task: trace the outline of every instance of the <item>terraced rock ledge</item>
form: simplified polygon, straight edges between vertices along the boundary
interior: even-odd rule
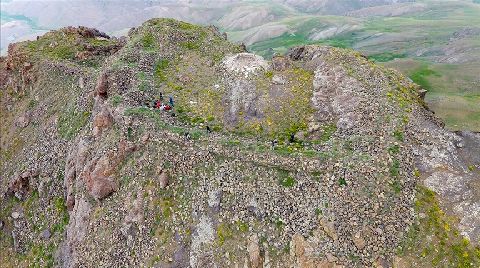
[[[244,46],[230,43],[215,27],[203,27],[168,19],[154,19],[133,30],[124,38],[111,38],[95,29],[69,27],[48,33],[35,41],[12,44],[8,56],[0,60],[1,112],[0,197],[0,267],[382,267],[478,267],[480,263],[480,134],[468,132],[449,133],[423,102],[421,88],[393,70],[378,66],[357,52],[330,47],[314,46],[297,47],[268,61],[245,50]],[[172,96],[175,108],[167,112],[149,106],[162,96],[166,102]]]

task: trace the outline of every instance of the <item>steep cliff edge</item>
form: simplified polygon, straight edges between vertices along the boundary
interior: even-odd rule
[[[480,231],[480,136],[475,133],[449,133],[424,105],[420,88],[395,71],[377,66],[357,52],[329,47],[309,46],[297,47],[269,62],[230,42],[215,27],[203,27],[168,19],[154,19],[131,31],[124,39],[111,38],[94,29],[69,27],[49,33],[35,41],[12,44],[7,58],[2,58],[0,75],[2,128],[0,178],[1,266],[107,267],[114,266],[187,267],[357,267],[363,266],[394,267],[478,267]],[[156,109],[153,101],[159,101],[171,110]]]

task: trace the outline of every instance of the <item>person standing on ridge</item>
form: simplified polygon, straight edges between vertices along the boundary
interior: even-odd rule
[[[271,141],[272,150],[274,150],[276,145],[278,144],[278,140],[276,139],[275,139]]]
[[[171,107],[175,106],[174,105],[174,101],[172,96],[169,96],[169,102]]]

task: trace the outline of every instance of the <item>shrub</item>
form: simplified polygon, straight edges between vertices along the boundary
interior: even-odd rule
[[[165,71],[169,66],[169,62],[167,59],[163,59],[159,61],[158,61],[155,67],[155,76],[159,82],[165,82],[167,79],[167,75],[166,77]]]
[[[90,116],[90,112],[86,111],[78,111],[75,109],[71,109],[68,112],[61,114],[59,118],[57,127],[59,135],[63,138],[69,140],[76,136],[83,127],[87,123]]]
[[[390,167],[389,172],[390,170],[390,175],[393,177],[397,176],[399,174],[400,164],[398,160],[396,159],[394,159]]]
[[[115,107],[117,107],[123,100],[122,96],[118,95],[114,95],[111,99],[112,105]]]
[[[290,176],[289,176],[285,178],[281,178],[280,180],[280,184],[285,187],[293,187],[295,183],[296,182],[294,178]]]
[[[404,139],[404,135],[403,132],[402,132],[398,130],[394,132],[393,135],[398,141],[402,141],[403,143]]]
[[[400,149],[399,145],[394,145],[388,148],[389,153],[393,155],[394,154],[395,154],[399,153]]]
[[[152,33],[148,32],[143,35],[141,39],[142,46],[147,49],[149,48],[153,48],[155,43],[155,41],[154,37]]]

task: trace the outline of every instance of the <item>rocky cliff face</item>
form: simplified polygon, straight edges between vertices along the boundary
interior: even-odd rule
[[[2,58],[0,79],[2,120],[0,202],[1,266],[109,267],[114,266],[183,267],[386,267],[441,266],[478,267],[480,230],[479,201],[480,136],[474,133],[451,133],[443,129],[442,124],[423,104],[420,88],[392,70],[377,66],[356,52],[334,48],[313,46],[298,47],[269,61],[245,51],[244,47],[232,44],[214,27],[202,27],[172,20],[154,19],[131,31],[125,39],[112,39],[97,30],[85,28],[67,28],[52,32],[34,41],[11,45],[8,58]],[[173,107],[168,111],[152,107],[156,100]]]

